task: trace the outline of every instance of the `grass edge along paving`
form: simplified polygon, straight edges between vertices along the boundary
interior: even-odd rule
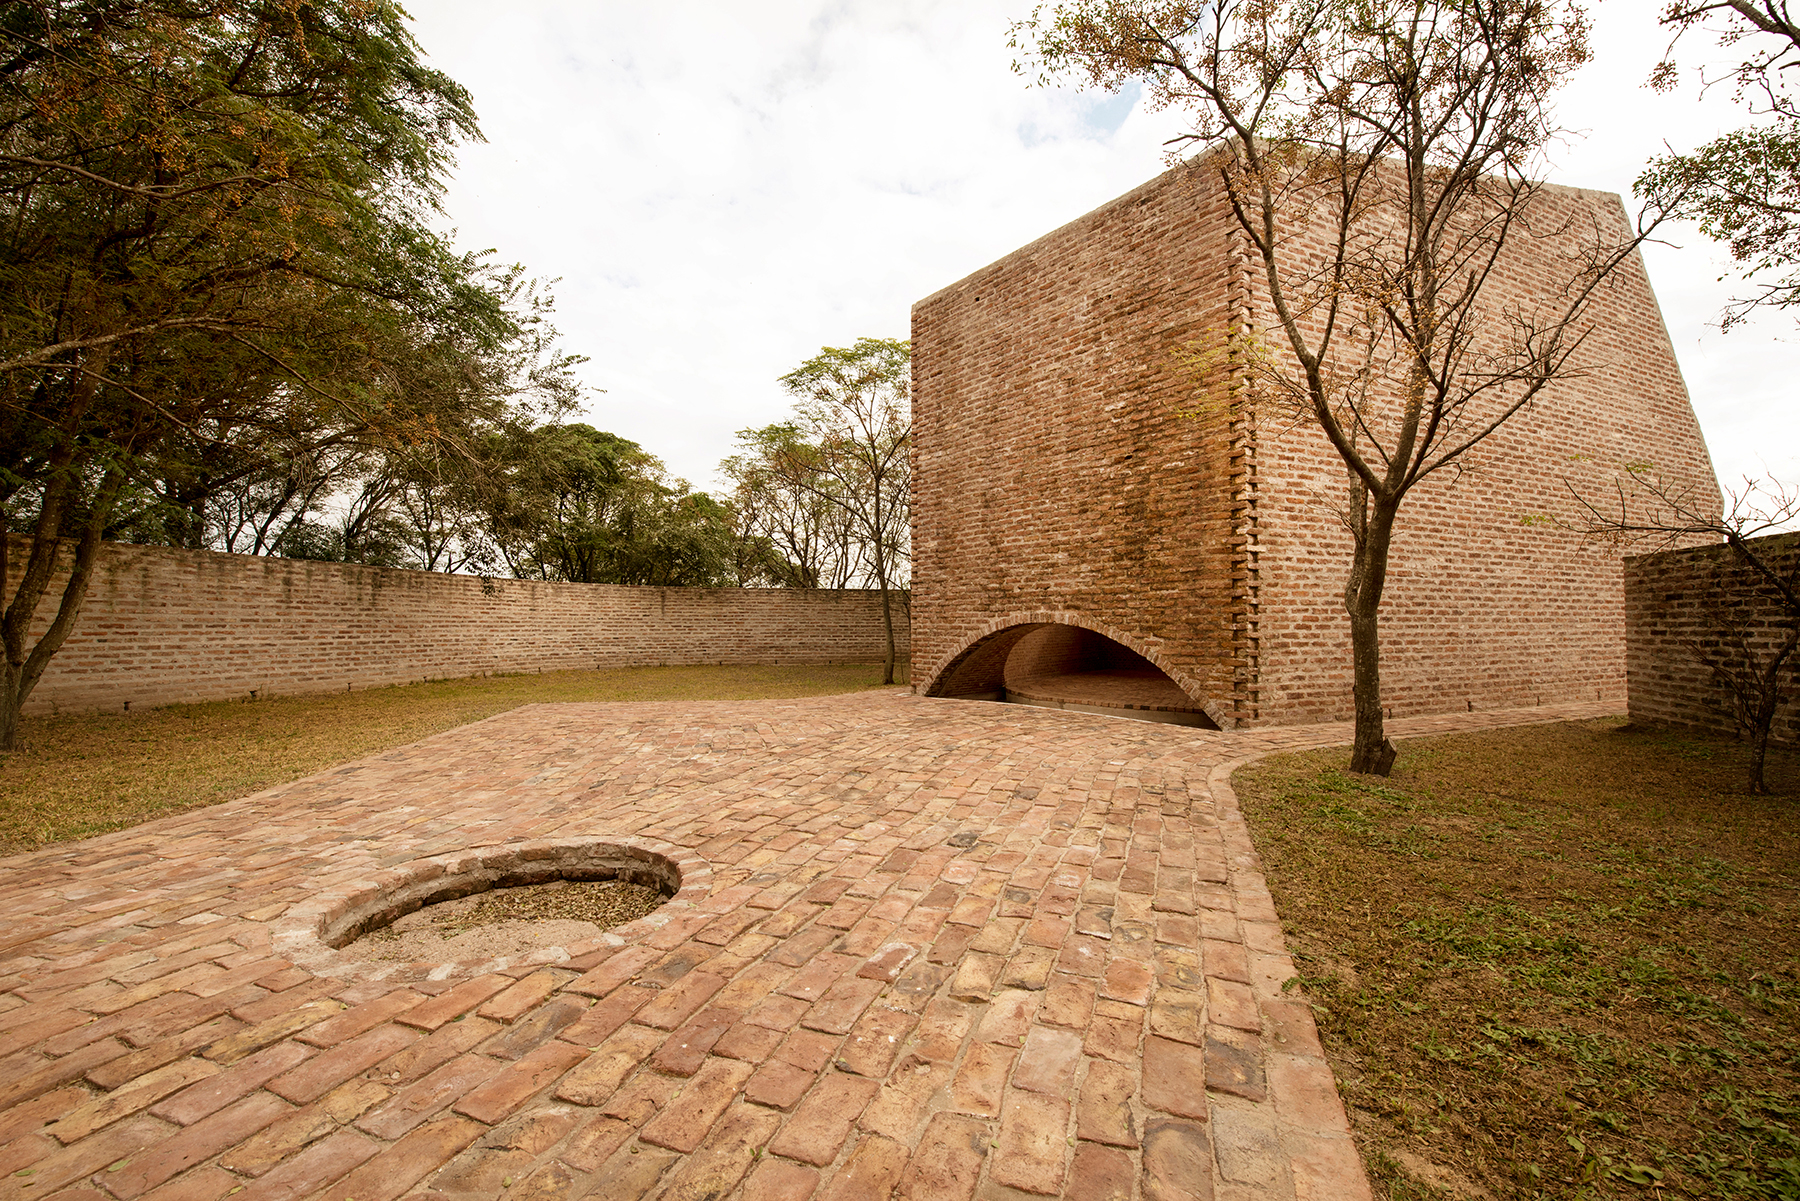
[[[1772,763],[1771,782],[1784,796],[1763,799],[1742,794],[1741,744],[1639,731],[1613,718],[1420,739],[1407,744],[1391,779],[1350,775],[1344,748],[1268,758],[1239,770],[1233,780],[1378,1197],[1800,1199],[1800,757],[1788,750]]]
[[[881,665],[636,667],[485,676],[331,693],[174,705],[123,712],[27,715],[22,722],[20,750],[0,755],[0,856],[127,827],[194,808],[221,803],[530,703],[612,701],[684,701],[776,699],[846,693],[881,687]]]

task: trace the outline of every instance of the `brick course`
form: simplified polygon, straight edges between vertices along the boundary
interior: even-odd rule
[[[273,695],[332,691],[483,674],[644,665],[725,664],[812,664],[878,661],[886,654],[878,591],[657,588],[524,581],[105,543],[80,619],[29,700],[26,711],[87,710]],[[63,566],[40,605],[33,637],[49,625],[73,549],[64,547]],[[24,563],[30,543],[15,535],[10,548],[15,566]],[[896,631],[901,656],[907,654],[904,607],[898,607]]]
[[[1233,329],[1272,327],[1257,280],[1260,262],[1237,228],[1218,181],[1203,164],[1177,168],[916,304],[913,313],[916,690],[934,695],[989,694],[1022,667],[1007,656],[1042,624],[1082,626],[1117,642],[1161,668],[1223,726],[1343,719],[1351,710],[1350,645],[1342,599],[1350,538],[1333,511],[1347,491],[1345,470],[1320,431],[1259,394],[1226,356],[1194,357]],[[1649,460],[1674,487],[1716,497],[1713,472],[1641,262],[1634,257],[1598,298],[1576,378],[1559,382],[1478,448],[1463,466],[1419,485],[1400,510],[1383,609],[1383,699],[1397,715],[1624,697],[1624,610],[1619,553],[1565,530],[1521,519],[1571,510],[1568,488],[1602,495],[1622,463]],[[1508,248],[1497,269],[1498,303],[1527,303],[1550,292],[1568,246],[1536,240]],[[1544,228],[1623,230],[1624,211],[1616,195],[1552,187],[1534,212]]]
[[[1703,656],[1729,646],[1732,637],[1719,616],[1744,633],[1752,648],[1766,654],[1779,634],[1785,616],[1775,598],[1729,546],[1718,545],[1630,557],[1624,561],[1624,579],[1629,709],[1632,722],[1671,728],[1733,732],[1736,728],[1728,685],[1717,677]],[[1788,700],[1777,710],[1770,737],[1789,743],[1800,743],[1800,665],[1791,657],[1783,678]],[[1800,532],[1752,540],[1759,554],[1778,572],[1793,572],[1800,557]]]

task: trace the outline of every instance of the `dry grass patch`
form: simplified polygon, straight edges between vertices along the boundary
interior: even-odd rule
[[[1770,785],[1786,795],[1762,799],[1742,793],[1742,748],[1735,743],[1659,736],[1608,719],[1416,740],[1406,745],[1392,779],[1350,776],[1345,749],[1272,758],[1238,772],[1234,780],[1378,1193],[1381,1197],[1800,1199],[1800,757],[1771,755]]]
[[[22,726],[22,749],[0,757],[0,853],[13,853],[125,827],[187,809],[219,803],[529,703],[581,701],[684,701],[769,699],[835,694],[880,687],[880,665],[794,667],[647,667],[484,677],[330,694],[174,706],[123,713],[27,717]]]

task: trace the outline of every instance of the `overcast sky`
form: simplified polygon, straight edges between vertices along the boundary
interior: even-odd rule
[[[433,63],[472,91],[487,143],[464,148],[446,203],[463,249],[492,248],[541,277],[560,277],[558,320],[567,349],[589,356],[587,421],[637,441],[699,487],[710,487],[737,430],[780,420],[789,407],[776,379],[826,345],[848,345],[860,336],[908,337],[911,304],[1158,174],[1171,116],[1144,114],[1132,96],[1034,88],[1012,72],[1006,27],[1030,5],[979,0],[667,0],[654,4],[583,0],[413,0],[414,32]],[[1727,258],[1697,233],[1678,231],[1679,247],[1650,247],[1646,258],[1699,419],[1723,481],[1770,472],[1800,480],[1800,454],[1789,381],[1800,365],[1793,318],[1769,318],[1722,335],[1714,323],[1735,282],[1718,282]],[[1594,7],[1596,60],[1561,98],[1562,124],[1581,133],[1555,155],[1554,180],[1627,194],[1645,159],[1666,143],[1684,150],[1742,121],[1725,87],[1700,100],[1696,79],[1670,97],[1641,86],[1668,39],[1654,24],[1654,0],[1603,0]],[[1704,44],[1682,45],[1697,60]]]

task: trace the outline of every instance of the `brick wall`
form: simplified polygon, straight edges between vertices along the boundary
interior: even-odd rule
[[[1190,165],[1170,172],[918,303],[914,309],[916,688],[972,692],[1005,656],[995,638],[1024,621],[1059,621],[1099,631],[1152,660],[1223,724],[1288,723],[1349,717],[1352,691],[1348,622],[1341,604],[1350,540],[1337,514],[1347,491],[1345,469],[1319,430],[1255,387],[1227,356],[1194,352],[1221,345],[1227,329],[1272,325],[1254,258],[1211,171]],[[1710,463],[1642,264],[1634,259],[1599,299],[1576,379],[1559,382],[1468,458],[1465,469],[1421,485],[1402,507],[1383,608],[1383,695],[1397,715],[1625,696],[1623,581],[1618,553],[1550,525],[1525,525],[1526,516],[1572,514],[1569,488],[1603,496],[1619,464],[1650,460],[1675,487],[1718,496]],[[1522,242],[1497,267],[1510,303],[1531,304],[1567,266],[1555,241]],[[1553,188],[1536,224],[1543,229],[1622,228],[1623,205],[1611,194]]]
[[[329,691],[485,673],[660,664],[812,664],[879,661],[886,653],[878,593],[864,591],[656,588],[549,583],[473,577],[106,543],[79,622],[28,702],[27,711],[111,708],[260,695]],[[34,638],[47,624],[65,576],[60,574],[39,610]],[[900,654],[907,654],[904,609],[897,609]],[[13,539],[14,564],[22,563],[29,543]]]
[[[1629,712],[1634,724],[1732,733],[1736,728],[1728,685],[1717,676],[1709,659],[1731,652],[1740,633],[1753,651],[1766,654],[1779,633],[1785,615],[1769,589],[1728,546],[1712,546],[1631,557],[1624,561],[1624,582]],[[1800,661],[1790,659],[1784,677],[1787,701],[1777,712],[1771,736],[1785,742],[1800,743]],[[1785,574],[1800,566],[1800,534],[1787,534],[1753,540],[1760,556]]]

